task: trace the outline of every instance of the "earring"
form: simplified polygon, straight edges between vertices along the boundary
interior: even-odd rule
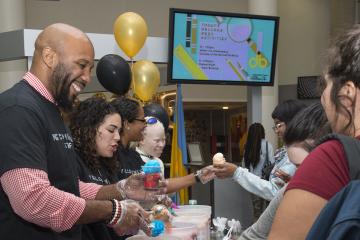
[[[128,130],[130,130],[130,127],[125,128]]]

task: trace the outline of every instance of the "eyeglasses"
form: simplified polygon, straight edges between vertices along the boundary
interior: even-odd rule
[[[146,117],[145,119],[147,124],[149,125],[156,124],[159,120],[157,118],[153,117]]]
[[[277,130],[285,124],[286,123],[281,122],[276,124],[271,128],[275,131],[276,130]]]
[[[134,120],[144,123],[146,123],[146,120],[144,119],[135,118]]]

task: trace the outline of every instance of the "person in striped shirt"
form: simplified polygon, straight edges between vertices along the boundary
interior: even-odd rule
[[[122,204],[118,201],[126,197],[139,198],[142,191],[135,195],[129,196],[124,189],[119,189],[115,185],[103,186],[79,181],[76,169],[76,155],[74,149],[74,143],[69,131],[63,120],[61,111],[67,111],[71,109],[75,98],[90,81],[90,72],[94,65],[94,50],[91,42],[85,33],[75,27],[61,23],[56,23],[45,28],[36,39],[34,55],[30,71],[26,73],[22,80],[11,88],[0,95],[0,180],[1,184],[0,193],[0,238],[10,240],[31,239],[80,239],[81,224],[85,224],[99,221],[108,221],[113,227],[125,227],[129,229],[139,227],[139,220],[138,213],[144,210],[136,203]]]

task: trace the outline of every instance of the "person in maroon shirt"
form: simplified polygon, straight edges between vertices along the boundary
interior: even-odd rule
[[[343,146],[336,140],[332,140],[319,145],[315,150],[311,152],[297,171],[290,183],[275,217],[269,237],[269,239],[304,239],[316,218],[329,199],[342,189],[350,181],[349,174],[349,168],[347,163]],[[359,139],[360,131],[360,113],[359,109],[360,105],[360,73],[360,26],[356,25],[338,38],[328,52],[328,61],[321,81],[322,91],[321,102],[324,108],[333,132],[345,134]]]

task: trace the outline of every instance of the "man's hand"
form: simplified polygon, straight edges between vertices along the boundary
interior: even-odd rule
[[[119,222],[112,226],[116,234],[120,236],[125,235],[133,235],[137,233],[141,226],[142,222],[142,216],[147,214],[145,210],[141,208],[139,204],[134,201],[130,200],[125,200],[120,202],[121,206],[121,211],[124,211],[120,214],[123,215]]]
[[[169,183],[165,180],[160,180],[160,188],[159,188],[155,190],[149,190],[144,188],[144,183],[145,175],[144,173],[140,173],[138,174],[134,174],[129,177],[126,179],[119,181],[116,185],[117,190],[119,191],[123,199],[127,198],[139,201],[156,201],[157,197],[156,195],[160,195],[166,193],[166,188],[168,184]]]

